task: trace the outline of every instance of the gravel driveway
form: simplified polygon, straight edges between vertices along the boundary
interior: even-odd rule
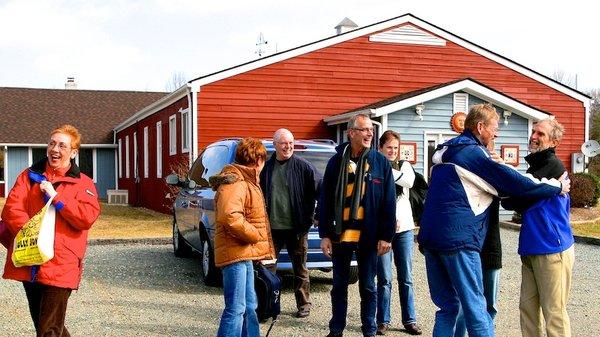
[[[199,281],[198,259],[178,259],[173,256],[170,245],[119,244],[115,245],[94,245],[89,247],[84,275],[80,290],[72,294],[67,315],[67,326],[73,336],[214,336],[216,331],[223,304],[221,289],[206,287]],[[576,264],[569,310],[571,316],[574,336],[596,336],[600,330],[600,293],[597,280],[600,274],[600,247],[576,243]],[[297,319],[293,317],[295,305],[289,276],[285,278],[282,300],[282,314],[271,332],[271,336],[325,336],[330,315],[330,301],[331,275],[326,273],[311,271],[313,311],[307,319]],[[501,286],[499,300],[499,313],[496,320],[496,336],[520,336],[518,316],[518,304],[520,276],[520,262],[516,253],[517,232],[502,229],[501,233],[504,251],[504,267],[501,274]],[[0,336],[35,336],[29,316],[24,292],[20,284],[14,281],[0,280]],[[415,251],[415,275],[417,316],[426,336],[431,334],[435,309],[429,298],[422,255]],[[350,309],[345,336],[361,336],[357,285],[351,285],[350,290]],[[398,330],[400,318],[398,298],[394,295],[392,329],[387,336],[409,336]],[[4,264],[5,250],[0,250],[0,263]],[[263,336],[268,326],[262,324]]]

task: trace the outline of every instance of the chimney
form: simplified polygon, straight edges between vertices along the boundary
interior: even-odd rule
[[[69,90],[70,89],[77,89],[77,85],[75,81],[74,77],[67,77],[67,79],[65,83],[65,89]]]
[[[355,29],[358,28],[358,25],[348,18],[346,17],[335,27],[336,31],[336,35],[339,35],[344,33]]]

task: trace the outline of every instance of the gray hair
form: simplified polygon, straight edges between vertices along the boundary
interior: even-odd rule
[[[563,125],[558,122],[555,118],[548,118],[546,119],[540,120],[540,121],[536,123],[547,123],[550,125],[551,129],[549,133],[549,136],[551,140],[555,140],[560,141],[562,138],[564,134],[565,130]]]
[[[283,136],[286,134],[289,134],[292,138],[293,139],[294,137],[290,130],[283,128],[281,128],[276,131],[275,132],[273,136],[273,141],[276,142]]]
[[[365,119],[370,120],[370,118],[368,115],[364,114],[360,113],[362,114],[358,114],[351,117],[348,122],[347,127],[348,130],[353,129],[357,127],[357,123],[356,123],[358,119]]]

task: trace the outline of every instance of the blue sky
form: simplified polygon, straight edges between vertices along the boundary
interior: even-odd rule
[[[567,1],[474,1],[334,0],[279,0],[256,0],[234,1],[221,0],[71,1],[44,1],[0,0],[0,86],[47,88],[63,88],[67,77],[74,76],[80,89],[164,91],[176,73],[190,79],[256,59],[256,43],[260,32],[266,37],[268,52],[285,50],[334,35],[334,26],[346,17],[363,26],[409,13],[548,76],[558,71],[573,82],[576,74],[578,89],[584,91],[600,87],[600,72],[596,22],[600,3],[576,0]]]

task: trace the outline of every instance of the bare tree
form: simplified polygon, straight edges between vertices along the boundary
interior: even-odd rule
[[[555,70],[552,75],[551,78],[558,82],[575,89],[577,89],[577,75],[565,74],[564,70]]]
[[[592,103],[590,107],[590,138],[595,140],[600,141],[600,89],[592,89],[587,94],[592,98]],[[599,176],[600,172],[600,155],[595,157],[591,158],[588,166],[589,172]]]
[[[168,92],[172,92],[179,88],[188,82],[187,81],[185,74],[182,72],[174,72],[172,75],[170,80],[168,80],[165,86],[165,90]]]

